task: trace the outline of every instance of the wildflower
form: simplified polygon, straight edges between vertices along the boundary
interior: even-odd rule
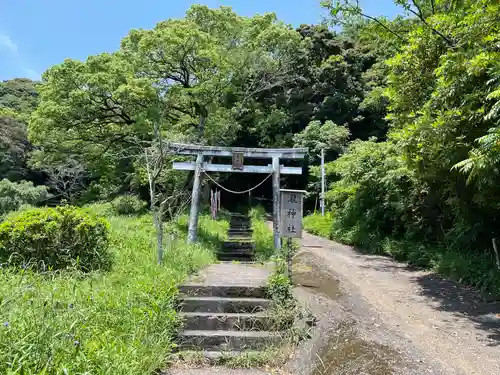
[[[9,322],[5,322],[4,321],[3,326],[8,327],[9,326]]]
[[[68,307],[72,309],[74,306],[71,302],[68,306]]]
[[[74,343],[75,346],[79,346],[80,344],[81,343],[77,340],[75,340]]]

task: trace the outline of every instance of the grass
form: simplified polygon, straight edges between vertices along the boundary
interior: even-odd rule
[[[256,256],[257,260],[261,261],[265,261],[270,259],[274,254],[274,243],[273,232],[269,227],[265,220],[265,210],[261,207],[256,207],[251,209],[249,215],[251,219],[251,223],[253,231],[253,239],[255,243]]]
[[[326,238],[330,238],[333,218],[331,213],[327,213],[323,216],[315,212],[314,214],[304,217],[303,222],[304,228],[307,232]]]
[[[223,226],[204,217],[200,219],[201,232],[206,234],[201,245],[185,246],[184,233],[166,249],[164,263],[157,265],[155,259],[155,237],[151,217],[147,215],[132,217],[110,215],[108,219],[111,225],[111,250],[114,260],[112,271],[86,274],[70,271],[40,274],[30,270],[2,269],[0,273],[0,374],[15,374],[150,374],[163,366],[166,357],[173,347],[173,342],[179,322],[175,309],[177,286],[192,272],[214,261],[214,243],[204,239],[211,236],[215,238],[224,231]],[[95,212],[107,212],[103,206],[92,206],[91,210]]]

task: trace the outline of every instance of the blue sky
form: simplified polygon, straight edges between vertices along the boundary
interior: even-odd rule
[[[0,0],[0,80],[22,77],[39,79],[44,70],[52,65],[60,63],[66,58],[83,59],[90,55],[117,50],[122,37],[132,28],[151,28],[158,22],[165,19],[182,17],[191,4],[199,3],[214,7],[225,5],[231,6],[238,13],[249,17],[257,13],[275,12],[281,20],[295,26],[320,22],[324,14],[319,4],[320,0],[200,0],[196,1],[178,0]],[[371,15],[385,15],[392,18],[398,11],[391,0],[361,0],[364,10]]]

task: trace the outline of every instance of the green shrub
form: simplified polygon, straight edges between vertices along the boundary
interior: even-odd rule
[[[265,220],[266,214],[265,208],[259,205],[250,209],[249,215],[251,219],[260,220]]]
[[[275,273],[271,275],[268,281],[267,288],[268,297],[274,301],[283,304],[293,299],[292,286],[289,278],[285,275],[284,270],[278,265]],[[282,266],[282,268],[287,266]]]
[[[144,213],[145,209],[146,209],[147,203],[143,201],[137,197],[133,195],[124,195],[116,198],[111,202],[112,208],[114,212],[119,215],[135,215],[139,214]]]
[[[109,239],[108,223],[103,219],[92,216],[80,208],[65,206],[54,208],[39,208],[29,209],[9,215],[0,225],[0,259],[14,265],[22,265],[29,264],[38,269],[59,269],[74,267],[86,271],[108,267],[110,261],[107,251]]]
[[[25,181],[17,182],[19,183],[12,182],[6,179],[0,180],[0,216],[12,211],[19,209],[23,205],[35,205],[45,200],[50,196],[45,186],[34,186],[32,182]]]
[[[323,216],[317,213],[304,217],[303,224],[304,222],[304,229],[308,232],[326,238],[330,238],[331,236],[333,217],[332,213],[328,212]]]

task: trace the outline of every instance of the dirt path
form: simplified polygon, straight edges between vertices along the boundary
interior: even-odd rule
[[[412,357],[412,362],[425,364],[425,373],[448,375],[493,375],[500,374],[500,318],[495,314],[500,313],[500,304],[482,302],[476,293],[437,276],[429,272],[409,269],[405,264],[395,262],[385,257],[360,254],[350,247],[304,233],[302,241],[302,252],[298,257],[305,255],[324,267],[329,268],[338,279],[339,285],[321,283],[311,286],[333,298],[338,286],[346,297],[341,304],[369,330],[369,326],[378,327],[377,334],[381,342],[388,342],[391,348],[400,352],[405,352]]]

